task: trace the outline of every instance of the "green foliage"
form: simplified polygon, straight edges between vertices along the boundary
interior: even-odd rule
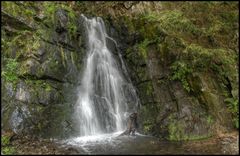
[[[58,8],[58,5],[56,3],[50,2],[43,2],[43,6],[44,10],[43,9],[44,16],[47,18],[43,21],[48,25],[54,25],[54,17],[55,13]]]
[[[13,59],[10,58],[6,59],[7,64],[6,65],[6,66],[2,71],[2,76],[6,81],[11,82],[16,82],[16,81],[18,78],[17,74],[18,62],[17,63],[16,59]]]
[[[191,86],[190,88],[188,81],[187,83],[187,78],[190,73],[195,72],[207,71],[208,73],[211,69],[222,81],[226,81],[224,77],[229,77],[235,81],[232,82],[236,84],[235,77],[237,77],[237,58],[231,50],[221,49],[223,48],[211,49],[205,48],[201,46],[194,44],[190,44],[184,49],[180,55],[179,59],[173,63],[171,67],[173,74],[171,78],[173,80],[180,80],[182,83],[184,88],[188,91],[190,91]]]
[[[76,19],[74,12],[73,14],[73,12],[69,12],[68,16],[69,14],[69,18],[68,25],[67,25],[70,36],[70,38],[72,38],[76,36],[77,29],[76,22],[75,18]]]
[[[4,147],[5,146],[10,144],[10,137],[5,135],[2,135],[1,139],[1,143]]]
[[[215,70],[217,74],[223,77],[233,77],[231,78],[237,77],[237,57],[231,50],[220,49],[216,49],[212,50],[212,52],[213,54],[214,52],[214,56],[212,60],[213,60],[214,64],[211,64],[210,67],[214,70]]]
[[[154,105],[149,104],[147,105],[142,106],[141,110],[140,111],[141,117],[143,120],[143,132],[146,134],[150,134],[152,132],[156,122],[154,117],[155,115],[153,114],[157,113],[156,109],[155,109]]]
[[[15,149],[12,147],[6,147],[2,148],[2,151],[4,155],[13,155],[15,153]]]
[[[56,23],[53,22],[55,22],[54,17],[55,13],[58,9],[62,9],[66,11],[68,14],[68,19],[67,28],[71,39],[72,38],[76,36],[77,29],[76,22],[76,16],[75,12],[72,7],[69,6],[68,3],[59,3],[47,2],[43,2],[43,6],[45,7],[44,13],[47,18],[45,22],[52,25]]]
[[[160,28],[160,27],[157,14],[150,13],[146,14],[145,14],[139,17],[141,18],[137,20],[133,20],[135,21],[135,27],[136,31],[140,32],[140,33],[144,38],[149,40],[150,41],[157,41],[160,36],[161,38],[161,34],[158,33],[162,31],[158,31],[163,29]]]
[[[11,38],[4,37],[4,39],[2,39],[4,43],[2,44],[4,45],[3,48],[5,57],[12,57],[16,58],[17,61],[22,61],[20,60],[24,57],[28,57],[29,54],[33,54],[36,53],[36,52],[40,46],[40,38],[38,34],[38,32],[33,32],[26,30],[22,31],[18,31],[15,36],[14,36]],[[14,48],[16,51],[16,55],[13,55],[12,52]]]
[[[212,134],[207,134],[209,135],[188,135],[184,136],[182,140],[197,140],[206,139],[212,136],[210,135]]]
[[[147,46],[152,42],[147,39],[145,39],[145,40],[137,45],[137,47],[140,53],[141,53],[145,60],[147,59]]]
[[[190,45],[186,47],[186,48],[183,52],[183,59],[190,63],[193,69],[194,68],[196,70],[201,70],[205,68],[208,68],[210,63],[213,58],[213,53],[209,50],[198,45],[194,44],[190,44]]]
[[[36,14],[36,10],[32,8],[33,2],[26,2],[22,3],[20,2],[16,3],[18,2],[8,1],[4,1],[2,2],[1,2],[3,10],[7,12],[9,14],[17,18],[19,18],[19,17],[25,21],[29,22],[33,21],[34,14],[35,16]]]
[[[226,98],[225,101],[228,107],[228,108],[233,115],[233,119],[234,125],[236,128],[239,128],[239,103],[238,99],[232,98]]]
[[[213,123],[213,119],[212,116],[208,115],[210,116],[207,116],[207,122],[209,125]]]
[[[201,32],[197,35],[198,39],[194,41],[191,38],[190,42],[194,42],[202,46],[212,47],[216,48],[216,46],[221,47],[233,49],[233,47],[237,46],[237,42],[234,42],[234,37],[238,28],[239,19],[238,2],[213,2],[207,3],[209,2],[194,3],[178,2],[174,3],[168,2],[162,2],[163,8],[167,11],[175,11],[180,12],[185,17],[193,24],[197,31],[199,30]],[[208,37],[213,39],[213,44],[211,43],[212,41],[208,41]],[[181,19],[180,15],[177,16]]]
[[[173,10],[175,11],[167,11],[161,12],[159,16],[160,16],[159,20],[161,27],[165,29],[167,32],[174,33],[179,33],[177,34],[183,33],[193,34],[197,34],[201,33],[199,32],[200,30],[196,28],[196,26],[188,19],[187,19],[181,11]]]
[[[11,155],[15,153],[15,149],[14,148],[10,146],[10,137],[6,135],[2,135],[1,138],[1,150],[4,155]]]
[[[155,12],[148,12],[147,14],[143,14],[140,18],[142,22],[138,24],[143,26],[140,29],[141,35],[142,33],[144,37],[150,38],[148,39],[153,40],[161,36],[160,34],[157,34],[162,31],[165,32],[170,35],[186,38],[186,36],[190,36],[199,35],[201,34],[201,30],[196,27],[190,20],[186,18],[182,12],[177,10],[165,10],[167,11]]]
[[[147,96],[151,96],[153,92],[153,88],[151,84],[148,84],[146,87],[146,94]]]
[[[141,20],[153,23],[154,22],[158,22],[159,20],[159,15],[157,13],[153,12],[148,12],[150,13],[144,14],[142,15]]]
[[[49,92],[50,90],[51,92],[52,88],[49,84],[44,83],[45,85],[44,89],[45,87],[45,91]]]
[[[168,139],[172,141],[189,140],[196,140],[205,139],[211,136],[211,134],[203,135],[194,135],[186,133],[185,133],[184,129],[183,124],[179,122],[174,122],[172,119],[168,127],[169,133],[169,137]],[[213,120],[211,119],[209,118],[209,120]],[[213,121],[208,121],[211,122]]]
[[[149,134],[147,133],[151,132],[152,129],[154,124],[151,122],[147,120],[148,121],[144,121],[144,122],[143,126],[144,124],[143,130],[145,134]]]
[[[169,132],[169,140],[179,141],[182,140],[184,133],[184,131],[182,125],[178,123],[171,122],[168,126]]]
[[[234,125],[238,130],[239,128],[239,116],[233,120],[234,124]]]
[[[148,119],[144,120],[143,125],[143,130],[145,134],[149,134],[152,130],[154,126],[154,121],[151,120],[153,119],[147,118]]]
[[[37,80],[25,79],[26,84],[32,88],[37,89],[41,88],[45,89],[46,92],[48,92],[52,90],[52,87],[47,81],[43,80]]]
[[[179,61],[175,61],[177,62],[174,62],[170,68],[173,70],[173,75],[171,76],[171,80],[180,80],[182,82],[184,89],[186,89],[189,93],[190,91],[190,86],[187,80],[187,76],[191,73],[192,73],[192,68],[188,67],[186,63]]]

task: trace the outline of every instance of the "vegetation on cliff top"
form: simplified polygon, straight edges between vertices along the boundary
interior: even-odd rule
[[[230,90],[224,95],[226,104],[233,116],[233,124],[238,129],[239,111],[239,98],[236,93],[238,89],[238,62],[239,52],[238,48],[239,28],[239,13],[238,2],[203,2],[199,3],[195,2],[130,2],[81,2],[76,2],[11,2],[1,2],[3,11],[16,18],[24,22],[29,28],[28,30],[22,29],[16,30],[5,27],[5,30],[1,29],[2,33],[1,42],[3,60],[2,77],[8,82],[15,84],[21,74],[24,75],[25,69],[18,71],[19,63],[27,57],[34,57],[40,45],[40,39],[45,35],[50,35],[42,29],[34,30],[39,26],[48,28],[49,26],[54,25],[54,14],[57,9],[62,8],[68,12],[68,32],[71,38],[76,38],[76,18],[81,12],[89,16],[101,16],[106,20],[117,23],[117,28],[126,26],[130,36],[137,34],[140,36],[133,47],[135,47],[145,61],[149,58],[149,48],[152,44],[156,46],[159,54],[163,59],[171,52],[177,57],[170,61],[171,76],[170,81],[180,81],[184,89],[190,94],[196,91],[189,81],[192,77],[194,73],[206,72],[216,75],[221,84]],[[176,140],[181,139],[180,133],[176,133],[177,127],[170,123],[169,128],[171,133],[169,139]],[[152,130],[155,121],[147,119],[144,123],[144,131],[147,133]],[[41,86],[45,88],[46,92],[52,89],[49,85],[42,82],[36,86]],[[65,55],[61,52],[62,62],[65,68],[66,65],[64,60]],[[144,106],[145,112],[151,114],[152,112]],[[146,90],[148,95],[154,91]],[[13,51],[12,47],[18,50]]]

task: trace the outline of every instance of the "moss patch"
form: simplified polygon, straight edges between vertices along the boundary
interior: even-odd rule
[[[15,152],[15,150],[13,146],[11,145],[10,140],[11,137],[7,135],[1,135],[1,150],[2,154],[7,155],[13,155]]]

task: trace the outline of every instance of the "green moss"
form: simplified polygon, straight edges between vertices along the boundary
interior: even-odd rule
[[[193,35],[199,34],[202,32],[187,18],[186,18],[182,12],[178,10],[167,10],[165,11],[161,11],[160,13],[154,12],[150,12],[146,14],[145,14],[139,19],[143,21],[143,22],[138,24],[143,26],[140,30],[144,37],[151,39],[155,38],[155,39],[159,36],[158,33],[160,30],[165,32],[171,35],[176,36]]]
[[[176,123],[172,121],[174,120],[170,120],[173,122],[170,122],[169,126],[168,124],[169,139],[169,140],[174,141],[178,141],[182,140],[183,136],[184,136],[184,132],[183,125],[178,122]]]
[[[37,71],[36,74],[36,75],[38,78],[43,76],[45,72],[43,68],[41,67],[43,66],[40,66]]]
[[[43,21],[48,25],[54,25],[54,16],[56,11],[58,7],[57,4],[50,2],[44,2],[43,5],[44,10],[43,10],[45,17],[48,17]]]
[[[7,155],[11,155],[15,153],[15,149],[10,145],[10,136],[5,135],[1,135],[1,150],[2,154]]]
[[[148,49],[147,51],[147,46],[152,42],[147,39],[144,40],[144,41],[138,44],[137,43],[137,47],[139,51],[145,60],[147,59],[147,53]]]
[[[143,130],[144,134],[149,134],[153,132],[153,129],[155,125],[155,120],[154,116],[156,111],[156,108],[155,110],[153,106],[152,108],[153,104],[151,107],[151,104],[145,104],[147,105],[143,105],[141,108],[140,112],[143,125]]]
[[[45,91],[49,92],[50,90],[51,92],[52,88],[48,83],[45,87]]]
[[[208,115],[207,118],[207,122],[210,126],[214,121],[212,117],[213,116]]]
[[[3,46],[4,51],[4,55],[7,57],[15,58],[17,61],[21,61],[25,59],[23,58],[35,57],[36,53],[40,46],[40,39],[37,33],[36,32],[32,32],[28,30],[24,30],[22,31],[17,31],[15,35],[11,37],[4,37],[4,48]],[[14,54],[13,52],[14,50]]]
[[[4,147],[5,146],[10,144],[10,137],[5,135],[2,135],[1,139],[1,143]]]
[[[194,44],[189,44],[191,45],[187,45],[185,49],[181,52],[179,59],[177,61],[173,62],[170,68],[172,70],[172,74],[171,79],[174,80],[179,80],[181,81],[183,86],[188,92],[191,90],[195,92],[191,86],[190,85],[189,81],[190,77],[193,72],[197,73],[198,72],[209,72],[210,69],[218,76],[220,80],[225,81],[225,77],[229,77],[234,80],[232,83],[238,83],[235,81],[235,77],[237,77],[236,60],[236,56],[232,54],[231,50],[226,50],[221,48],[213,49],[204,48],[204,47]],[[170,50],[165,48],[164,50]],[[196,94],[198,91],[200,90],[196,90]]]
[[[68,15],[69,18],[67,26],[70,37],[70,39],[74,39],[72,38],[76,37],[77,28],[76,23],[76,18],[74,13],[72,12],[70,12],[68,13],[69,17]]]
[[[171,121],[172,121],[168,126],[169,135],[168,139],[172,141],[179,141],[184,140],[182,141],[191,140],[197,140],[209,138],[211,135],[212,134],[201,135],[187,134],[184,129],[183,124],[177,121],[175,123],[172,119]]]
[[[17,59],[13,59],[7,58],[9,59],[5,59],[6,63],[5,69],[4,67],[1,73],[1,76],[8,82],[12,83],[14,88],[16,88],[16,86],[18,79],[17,71],[19,63],[15,60]]]
[[[47,18],[46,17],[45,23],[49,24],[47,25],[52,25],[56,24],[56,19],[54,19],[55,12],[59,9],[62,9],[66,11],[68,15],[68,18],[67,27],[70,39],[74,39],[72,38],[76,37],[77,28],[76,23],[76,16],[75,12],[72,7],[68,6],[68,4],[66,3],[57,3],[47,2],[43,2],[44,9],[44,13]]]
[[[148,120],[146,121],[144,121],[143,125],[143,127],[144,125],[143,130],[145,134],[149,134],[152,130],[154,123]]]
[[[34,2],[25,2],[21,4],[23,5],[18,5],[14,2],[10,2],[4,1],[6,2],[1,2],[2,7],[3,5],[3,10],[6,11],[6,12],[14,17],[18,18],[20,17],[29,22],[29,21],[33,21],[33,18],[35,14],[36,16],[36,12],[35,9],[30,9],[33,3]],[[27,8],[29,9],[26,9]]]
[[[183,52],[184,58],[182,59],[189,60],[189,62],[193,67],[195,69],[201,70],[201,69],[209,67],[209,65],[212,59],[214,54],[208,49],[202,47],[195,44],[190,44],[190,45],[186,47],[186,48]],[[191,63],[190,61],[191,59]]]
[[[2,148],[2,153],[5,155],[13,155],[15,153],[15,149],[12,147],[6,147]]]
[[[30,88],[34,89],[34,94],[35,92],[37,97],[38,96],[39,88],[43,88],[46,92],[49,92],[53,89],[51,85],[45,80],[37,80],[25,79],[25,82],[29,87]]]
[[[180,34],[181,33],[198,34],[200,30],[196,28],[196,26],[187,18],[184,15],[181,11],[173,10],[175,11],[167,11],[161,12],[159,16],[160,16],[159,20],[161,27],[162,27],[168,32],[172,33],[176,33]]]
[[[184,141],[189,140],[199,140],[206,139],[210,137],[211,137],[210,133],[209,135],[190,135],[186,136],[181,140],[186,140]]]
[[[185,64],[186,63],[179,61],[175,61],[177,62],[174,62],[170,68],[173,70],[173,73],[171,77],[171,80],[179,80],[181,81],[184,88],[185,90],[186,88],[186,91],[190,92],[190,86],[187,80],[187,76],[191,73],[192,73],[192,68],[191,68]]]
[[[238,99],[234,98],[226,98],[225,100],[225,104],[226,103],[229,110],[232,114],[233,116],[233,121],[234,127],[238,129],[239,127],[239,103]]]
[[[124,19],[123,20],[125,24],[128,28],[130,34],[135,32],[136,31],[135,28],[134,23],[132,18],[131,20],[131,18],[127,16],[123,16]]]
[[[146,90],[146,94],[147,96],[151,96],[153,92],[153,88],[151,84],[149,83],[147,86]]]

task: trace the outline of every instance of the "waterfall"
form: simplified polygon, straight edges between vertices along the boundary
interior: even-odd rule
[[[123,64],[122,58],[120,58],[122,65],[117,62],[112,53],[107,46],[107,42],[106,38],[109,37],[106,32],[105,24],[101,18],[97,17],[89,19],[83,15],[80,17],[84,19],[84,26],[86,31],[87,43],[87,48],[86,57],[83,74],[81,76],[81,84],[78,91],[78,99],[75,106],[75,116],[77,120],[79,129],[80,136],[94,135],[113,132],[121,131],[126,128],[126,120],[129,114],[136,110],[138,105],[138,99],[134,88],[130,81],[130,79],[125,76],[122,71],[127,72],[121,68],[125,67]],[[113,42],[117,45],[116,41]]]

